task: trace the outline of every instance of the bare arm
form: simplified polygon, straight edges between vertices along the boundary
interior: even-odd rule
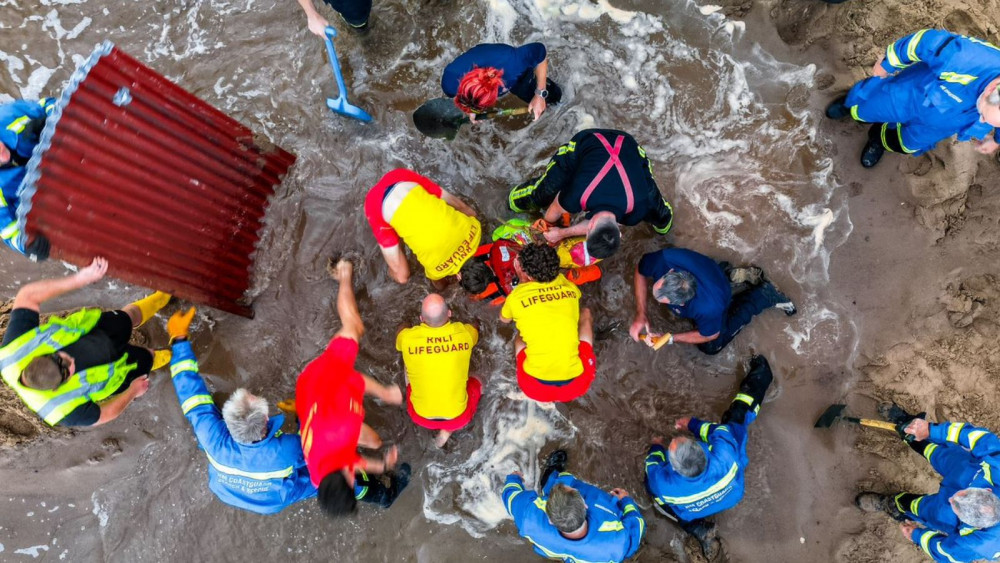
[[[41,280],[27,284],[19,290],[14,300],[13,307],[39,311],[42,303],[49,300],[86,286],[99,280],[105,275],[108,265],[104,258],[95,258],[91,264],[72,275],[62,278]]]
[[[566,228],[550,227],[544,234],[545,239],[551,243],[555,243],[567,238],[578,236],[583,236],[588,233],[590,221],[585,220]],[[548,220],[548,211],[546,214],[546,220]],[[556,205],[555,201],[552,205]]]
[[[642,332],[650,333],[646,309],[646,302],[648,291],[648,282],[645,276],[639,273],[637,267],[634,273],[634,287],[635,305],[636,311],[632,325],[630,328],[630,335],[635,341],[639,342],[639,337]]]
[[[403,252],[400,243],[388,248],[380,247],[390,272],[390,276],[397,282],[401,284],[406,284],[410,276],[410,269],[404,253]]]
[[[696,330],[694,331],[690,331],[673,335],[674,341],[675,342],[697,345],[718,339],[719,333],[716,333],[710,336],[705,336],[701,334]]]
[[[566,211],[561,205],[558,200],[558,195],[548,207],[544,215],[545,220],[550,224],[556,224],[561,220],[562,216]]]
[[[126,391],[110,398],[100,403],[101,414],[98,420],[93,426],[101,425],[111,421],[119,417],[134,399],[144,394],[149,386],[148,376],[143,376],[134,380]]]
[[[536,79],[536,91],[546,90],[547,81],[547,70],[548,64],[546,59],[537,65],[534,70],[534,74]],[[534,119],[537,120],[545,110],[547,106],[547,101],[536,93],[529,103],[529,107],[534,115]]]
[[[327,20],[318,13],[312,0],[297,0],[307,17],[308,27],[311,32],[321,38],[325,36],[325,29],[329,24]]]
[[[388,404],[398,405],[402,404],[402,393],[399,387],[396,385],[387,386],[383,385],[373,378],[367,375],[362,374],[365,382],[365,393],[378,399]]]
[[[471,217],[476,217],[476,212],[461,199],[447,191],[442,189],[441,198],[447,203],[461,212]]]

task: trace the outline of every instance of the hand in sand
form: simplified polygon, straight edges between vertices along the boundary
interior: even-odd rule
[[[926,440],[929,436],[929,424],[926,420],[917,418],[910,422],[904,429],[906,433],[914,436],[917,441],[921,441]]]
[[[664,445],[664,438],[661,436],[657,436],[653,438],[652,438],[651,442],[653,445],[662,446]]]
[[[650,334],[650,329],[647,317],[645,315],[641,315],[635,317],[629,331],[630,335],[634,341],[639,342],[642,333]],[[648,345],[653,346],[648,341]]]
[[[628,492],[623,489],[619,488],[615,488],[608,491],[611,495],[620,500],[625,498],[629,496]]]
[[[679,430],[683,430],[687,429],[692,417],[684,417],[676,420],[675,425],[675,429]]]
[[[912,535],[914,531],[919,527],[915,522],[909,520],[900,524],[900,529],[905,538],[912,541]]]
[[[973,140],[978,153],[987,155],[992,154],[1000,147],[1000,145],[991,137],[983,141]]]
[[[546,110],[547,106],[546,100],[537,94],[533,96],[533,97],[528,106],[534,116],[534,120],[537,121],[542,114]]]
[[[79,280],[86,284],[90,284],[100,280],[105,276],[108,268],[108,263],[106,259],[101,257],[95,257],[91,264],[81,270],[76,274]]]
[[[398,446],[391,446],[389,450],[385,453],[384,462],[386,471],[390,470],[394,468],[398,460]]]
[[[880,78],[887,78],[890,74],[881,66],[885,59],[885,55],[883,53],[879,58],[873,67],[872,71],[874,76]]]
[[[398,385],[386,386],[385,392],[381,398],[383,402],[393,405],[401,405],[403,401],[402,391]]]
[[[349,260],[341,259],[335,263],[331,257],[327,264],[327,272],[332,278],[340,283],[350,283],[353,272],[353,265]]]

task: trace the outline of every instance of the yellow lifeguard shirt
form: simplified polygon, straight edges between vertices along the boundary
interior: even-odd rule
[[[501,311],[503,317],[514,320],[521,337],[527,345],[525,352],[524,371],[537,379],[548,381],[564,381],[572,379],[582,374],[583,366],[579,356],[579,310],[580,290],[561,274],[550,283],[530,282],[517,285],[507,298]]]
[[[411,389],[410,400],[416,413],[425,418],[453,419],[466,411],[468,401],[467,382],[472,349],[478,340],[478,330],[470,324],[450,322],[440,327],[431,327],[425,324],[403,330],[397,336],[396,349],[402,353]]]
[[[418,261],[424,266],[426,275],[430,280],[438,280],[458,273],[462,265],[473,256],[480,243],[481,227],[479,221],[460,212],[441,199],[429,193],[422,186],[418,185],[410,190],[388,222],[417,257]]]

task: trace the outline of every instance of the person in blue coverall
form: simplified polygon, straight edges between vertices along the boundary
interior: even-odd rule
[[[755,420],[773,377],[769,364],[764,357],[758,355],[751,358],[747,375],[740,384],[739,392],[724,415],[720,424],[706,422],[693,417],[682,418],[676,421],[675,430],[687,430],[701,440],[697,442],[686,437],[675,437],[665,449],[662,438],[654,438],[645,459],[646,485],[659,511],[678,523],[680,527],[698,540],[706,557],[712,561],[721,549],[714,525],[705,518],[736,506],[744,496],[744,475],[749,459],[746,451],[749,426]]]
[[[502,490],[502,499],[521,536],[529,540],[537,553],[543,557],[571,563],[604,562],[621,562],[633,556],[639,548],[645,531],[645,521],[636,504],[626,491],[616,488],[606,492],[580,480],[564,470],[568,457],[565,451],[557,450],[549,456],[541,481],[544,485],[541,495],[525,488],[522,476],[518,471],[508,475]]]
[[[1000,146],[1000,91],[1000,48],[980,39],[959,35],[945,30],[923,29],[899,39],[889,46],[873,67],[874,76],[856,83],[846,95],[836,99],[827,108],[826,115],[834,120],[849,117],[861,122],[873,123],[861,160],[863,167],[870,168],[877,164],[886,150],[909,155],[919,155],[933,148],[941,141],[957,134],[959,141],[973,141],[981,154],[993,154]]]
[[[1000,439],[988,430],[963,423],[929,423],[925,420],[908,415],[900,409],[891,421],[901,425],[903,434],[915,437],[909,444],[912,449],[925,457],[942,478],[938,493],[927,495],[908,493],[886,495],[870,492],[860,493],[855,500],[858,507],[867,512],[883,511],[902,523],[901,530],[905,538],[911,541],[935,561],[950,563],[1000,559],[1000,498],[996,497],[997,485],[1000,481]]]
[[[208,461],[209,488],[221,501],[231,506],[260,514],[274,514],[299,501],[317,496],[317,489],[312,485],[302,450],[299,434],[283,434],[284,415],[269,417],[267,402],[241,388],[236,390],[225,403],[221,411],[215,405],[206,384],[199,374],[197,361],[188,338],[189,326],[196,310],[192,308],[186,313],[175,313],[167,323],[172,344],[171,377],[184,415],[192,425],[200,447],[204,450]],[[391,479],[389,488],[376,478],[360,473],[355,482],[355,499],[389,507],[409,482],[410,466],[404,463]]]
[[[42,260],[48,257],[48,243],[41,236],[29,243],[28,248],[23,247],[17,222],[17,210],[19,202],[18,192],[26,172],[25,168],[39,139],[47,117],[55,106],[55,98],[45,98],[39,101],[16,100],[10,103],[0,104],[0,237],[6,245],[22,254],[26,254],[37,260]]]

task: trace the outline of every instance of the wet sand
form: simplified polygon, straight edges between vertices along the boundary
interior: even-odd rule
[[[649,507],[641,492],[642,455],[650,437],[666,430],[678,416],[719,417],[731,397],[751,348],[770,357],[781,389],[751,431],[747,494],[742,504],[717,518],[731,561],[921,561],[922,557],[884,517],[859,515],[850,502],[859,488],[934,490],[924,461],[893,439],[851,428],[817,431],[811,425],[828,403],[847,401],[858,414],[873,415],[876,399],[893,398],[910,408],[995,428],[998,295],[991,269],[998,253],[996,163],[963,146],[941,147],[932,156],[906,160],[889,154],[876,170],[863,171],[857,162],[865,129],[819,118],[828,100],[866,72],[883,46],[903,31],[936,24],[990,38],[998,10],[961,0],[936,1],[899,9],[856,0],[835,7],[813,0],[725,2],[721,14],[682,3],[630,2],[618,7],[662,16],[666,31],[650,34],[652,44],[672,57],[656,64],[671,88],[657,91],[673,108],[656,116],[657,103],[614,89],[604,107],[586,89],[633,75],[642,87],[661,84],[647,77],[650,52],[608,36],[636,30],[635,20],[621,29],[608,14],[594,24],[578,14],[562,25],[544,10],[571,2],[492,2],[488,10],[446,2],[388,2],[376,7],[375,29],[368,38],[345,37],[341,51],[355,100],[387,100],[375,112],[382,136],[325,115],[321,99],[333,91],[320,44],[307,35],[294,3],[254,7],[245,16],[223,1],[158,14],[147,5],[128,5],[109,15],[96,4],[58,5],[59,27],[44,21],[55,8],[5,8],[0,17],[14,44],[31,44],[44,66],[66,65],[106,35],[186,87],[301,155],[300,161],[272,204],[270,233],[261,252],[253,322],[203,309],[192,338],[209,384],[223,393],[243,384],[275,401],[292,393],[295,375],[334,333],[333,284],[324,276],[322,256],[344,250],[359,255],[357,294],[369,329],[358,366],[385,381],[401,381],[401,363],[391,349],[398,318],[414,318],[427,283],[416,279],[403,289],[390,283],[359,211],[364,190],[391,166],[410,165],[456,189],[488,217],[503,217],[504,188],[543,165],[552,150],[588,121],[628,129],[653,152],[660,186],[679,211],[669,242],[731,260],[758,261],[801,305],[799,318],[766,313],[717,358],[679,347],[654,353],[626,341],[619,330],[597,344],[600,379],[586,399],[553,410],[530,406],[514,389],[508,329],[489,321],[495,311],[449,292],[458,319],[481,318],[486,329],[473,368],[488,379],[482,415],[443,452],[434,450],[431,433],[414,427],[403,412],[368,403],[373,424],[415,467],[414,484],[387,513],[363,506],[354,520],[329,522],[308,502],[266,519],[223,506],[207,491],[204,456],[198,451],[165,375],[118,422],[88,432],[45,431],[0,457],[0,559],[91,561],[241,560],[432,561],[534,561],[535,557],[485,492],[517,462],[532,479],[539,453],[567,446],[574,473],[604,487],[623,486]],[[562,81],[574,86],[566,108],[521,131],[502,125],[448,146],[414,137],[403,116],[433,92],[435,70],[477,26],[486,26],[490,38],[543,39],[562,57]],[[663,244],[649,231],[629,232],[629,248],[609,262],[600,287],[584,291],[600,328],[631,321],[631,269],[640,254]],[[675,527],[647,509],[648,534],[637,561],[698,560]],[[624,70],[569,75],[566,61],[584,64],[563,27],[583,32],[626,64]],[[9,298],[24,281],[63,272],[61,264],[32,265],[0,252],[0,297]],[[91,303],[111,308],[140,296],[143,290],[105,283],[51,304],[52,311]],[[713,81],[737,80],[754,62],[782,77],[746,75],[754,111],[732,107]],[[807,254],[814,239],[803,219],[827,208],[836,215],[819,253]],[[15,93],[30,83],[28,71],[0,76],[0,89]],[[747,29],[727,46],[725,24],[743,20]],[[714,131],[710,111],[724,116],[731,131]],[[152,342],[164,342],[163,319],[146,334]],[[58,49],[37,37],[40,29],[59,37]],[[786,196],[800,214],[787,213],[774,193]],[[770,196],[749,193],[757,183],[774,187]],[[3,423],[9,411],[0,410],[0,434],[14,442]],[[69,70],[59,68],[48,85],[65,81]],[[684,48],[695,50],[707,61],[686,60]],[[726,211],[747,219],[725,225]],[[817,163],[831,158],[832,179]],[[748,54],[757,43],[768,58]],[[84,17],[93,21],[70,38]],[[727,55],[750,66],[727,65]],[[388,34],[418,24],[410,34]]]

